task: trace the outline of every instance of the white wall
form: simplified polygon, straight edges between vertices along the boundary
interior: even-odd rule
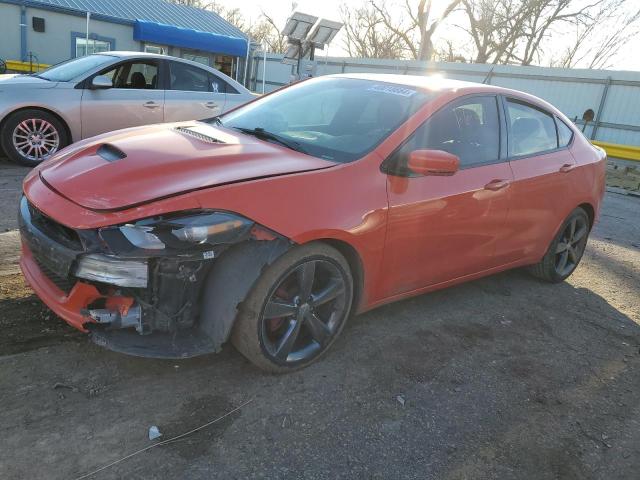
[[[28,25],[27,44],[27,51],[31,51],[37,56],[41,63],[53,64],[69,59],[71,55],[71,32],[86,32],[86,18],[82,17],[32,8],[27,8]],[[140,51],[140,43],[133,40],[133,27],[129,25],[116,24],[90,19],[90,34],[94,34],[115,39],[115,49],[120,50],[127,50]],[[45,33],[34,32],[31,27],[33,15],[45,18]]]
[[[16,5],[0,3],[0,59],[5,59],[20,60],[20,7]]]

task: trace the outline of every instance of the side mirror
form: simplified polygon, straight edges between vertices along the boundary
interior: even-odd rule
[[[91,82],[91,88],[94,89],[105,89],[112,88],[113,86],[112,80],[108,77],[103,75],[98,75],[93,78]]]
[[[460,160],[456,155],[440,150],[416,150],[409,153],[408,167],[410,171],[416,174],[426,176],[426,175],[439,176],[450,176],[458,171]]]

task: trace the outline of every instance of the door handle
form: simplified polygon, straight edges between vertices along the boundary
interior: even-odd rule
[[[160,104],[153,101],[149,101],[143,104],[144,107],[152,109],[160,107]]]
[[[211,109],[214,109],[218,107],[218,104],[214,102],[208,102],[204,103],[204,106]]]
[[[577,167],[577,165],[575,164],[564,164],[561,168],[560,166],[559,172],[563,173],[567,173],[571,171]]]
[[[507,187],[510,185],[510,181],[502,179],[495,179],[497,180],[492,180],[492,181],[485,185],[484,189],[493,191],[497,191]]]

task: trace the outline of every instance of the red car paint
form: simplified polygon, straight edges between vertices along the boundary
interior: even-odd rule
[[[539,261],[567,215],[581,204],[597,219],[604,190],[605,157],[574,128],[574,140],[568,148],[541,155],[461,170],[450,176],[398,177],[381,172],[381,163],[420,125],[441,107],[466,94],[509,95],[537,105],[571,125],[570,121],[554,107],[533,96],[492,86],[442,81],[437,84],[440,93],[367,155],[353,163],[335,164],[222,128],[210,127],[207,135],[226,140],[227,145],[212,144],[176,132],[174,127],[194,125],[190,123],[138,128],[100,136],[70,147],[36,169],[24,180],[24,191],[30,202],[46,215],[71,228],[84,229],[120,224],[164,213],[203,208],[236,212],[300,244],[324,239],[354,251],[362,270],[358,312],[387,302]],[[81,328],[78,304],[58,295],[26,251],[20,262],[28,281],[43,301],[74,327]],[[94,154],[98,145],[108,143],[127,152],[133,161],[109,164]],[[429,89],[431,84],[419,77],[398,77],[395,81]]]

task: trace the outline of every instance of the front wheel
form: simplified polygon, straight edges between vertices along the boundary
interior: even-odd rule
[[[264,370],[279,373],[292,371],[312,363],[330,347],[343,329],[351,308],[353,293],[353,278],[347,262],[337,250],[321,242],[295,247],[277,260],[262,274],[241,306],[231,337],[232,344],[250,361]]]
[[[54,116],[47,112],[34,109],[28,109],[13,113],[7,119],[0,134],[0,145],[11,161],[26,166],[32,167],[49,158],[59,150],[68,144],[68,137],[65,129],[61,122]]]
[[[550,246],[546,254],[539,263],[530,267],[530,272],[535,276],[543,280],[553,283],[558,283],[563,281],[572,274],[577,267],[583,255],[587,242],[590,229],[590,220],[585,210],[579,207],[574,210],[565,221]]]

